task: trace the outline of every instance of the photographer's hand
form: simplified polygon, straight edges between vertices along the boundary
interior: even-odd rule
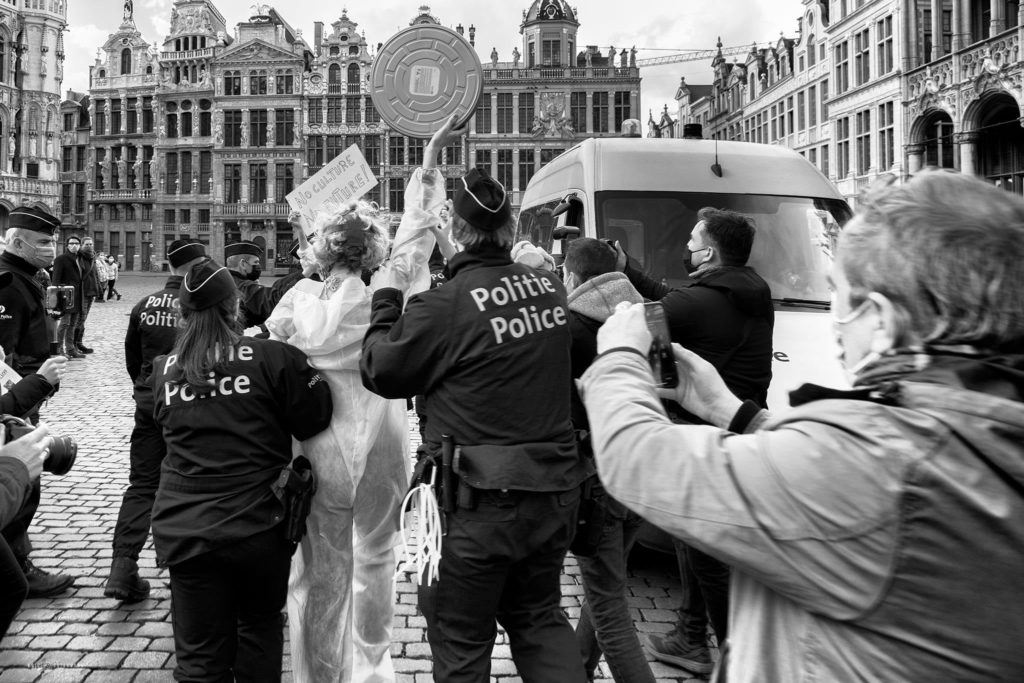
[[[32,480],[38,478],[42,472],[44,459],[49,452],[49,432],[46,425],[40,425],[31,432],[18,439],[0,447],[0,457],[11,457],[24,463]]]
[[[626,302],[621,302],[616,307],[615,312],[600,328],[597,335],[597,352],[600,354],[611,349],[624,347],[635,349],[644,356],[648,354],[652,342],[652,338],[647,326],[646,317],[643,304],[630,304]]]
[[[57,386],[66,371],[68,362],[66,356],[53,356],[44,361],[36,373],[42,376],[53,386]]]
[[[696,354],[675,343],[672,346],[680,382],[675,388],[658,390],[659,395],[663,398],[676,401],[688,411],[713,425],[726,428],[742,405],[742,401],[732,394],[714,366]]]

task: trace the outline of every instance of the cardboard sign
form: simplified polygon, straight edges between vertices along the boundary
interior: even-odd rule
[[[379,183],[357,146],[353,144],[325,165],[322,169],[285,197],[291,208],[300,212],[308,229],[312,229],[317,213],[322,210],[339,207],[360,197]]]
[[[8,392],[12,386],[21,380],[22,378],[16,371],[4,362],[0,361],[0,395]]]

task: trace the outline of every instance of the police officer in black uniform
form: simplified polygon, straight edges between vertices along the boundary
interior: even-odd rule
[[[129,602],[145,599],[149,594],[149,583],[138,575],[138,558],[149,532],[151,512],[159,480],[160,467],[165,454],[163,438],[153,418],[153,392],[149,382],[154,358],[170,352],[175,342],[178,328],[178,298],[183,276],[192,267],[206,258],[204,245],[186,240],[178,240],[170,244],[167,255],[172,272],[163,289],[143,297],[132,309],[124,345],[127,371],[133,383],[133,397],[136,404],[135,425],[131,436],[129,486],[124,493],[113,537],[113,559],[103,595]]]
[[[262,326],[284,294],[303,277],[301,271],[290,273],[280,278],[270,287],[260,285],[258,281],[262,273],[263,250],[255,243],[247,241],[228,244],[225,248],[225,262],[241,296],[242,322],[244,327]]]
[[[474,169],[461,182],[453,202],[452,237],[466,249],[449,260],[450,280],[443,286],[411,297],[403,314],[400,291],[384,287],[374,294],[371,325],[364,340],[361,364],[364,386],[389,399],[424,394],[430,410],[425,433],[429,450],[438,451],[443,435],[452,435],[461,449],[454,464],[460,479],[457,508],[448,516],[437,583],[419,589],[419,605],[427,620],[436,681],[488,681],[496,620],[507,630],[519,675],[527,682],[578,683],[586,679],[573,632],[560,608],[560,575],[565,554],[573,536],[581,484],[587,471],[577,452],[570,420],[570,337],[565,288],[556,276],[513,262],[509,254],[515,229],[505,189],[485,173]]]
[[[185,274],[178,298],[183,322],[171,354],[154,359],[152,380],[157,421],[167,446],[151,521],[158,561],[170,569],[177,681],[280,681],[283,649],[283,618],[290,562],[295,545],[286,534],[283,505],[271,488],[291,461],[292,439],[307,440],[328,426],[332,413],[331,391],[300,350],[282,342],[242,337],[237,325],[238,293],[225,267],[206,259]]]
[[[50,342],[55,323],[45,310],[45,290],[36,278],[38,272],[52,264],[56,254],[55,232],[60,224],[60,220],[41,209],[30,207],[19,207],[10,212],[6,249],[0,256],[0,274],[11,273],[11,284],[0,289],[0,345],[7,355],[6,362],[23,377],[37,372],[49,356]],[[40,482],[36,477],[30,496],[18,516],[4,527],[3,535],[21,567],[28,582],[28,597],[46,597],[60,594],[73,585],[75,577],[48,573],[36,567],[29,559],[31,547],[27,532],[40,498]],[[39,416],[35,410],[26,417],[34,422]]]

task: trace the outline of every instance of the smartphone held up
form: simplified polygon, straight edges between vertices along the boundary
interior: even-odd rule
[[[659,388],[675,388],[678,384],[679,380],[671,344],[671,340],[663,306],[658,302],[644,303],[645,316],[648,329],[652,337],[652,341],[648,356],[656,383]]]

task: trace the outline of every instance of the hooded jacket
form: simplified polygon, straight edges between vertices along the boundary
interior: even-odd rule
[[[690,281],[679,288],[672,289],[627,266],[625,273],[643,297],[662,303],[672,340],[697,354],[715,366],[732,393],[744,400],[752,400],[762,407],[766,406],[768,389],[772,375],[772,338],[774,322],[774,309],[769,285],[750,267],[718,266],[699,269]],[[692,422],[697,418],[687,415]]]
[[[887,357],[872,368],[869,391],[836,392],[772,418],[757,433],[738,435],[706,425],[670,425],[640,354],[620,351],[599,358],[582,380],[599,472],[608,493],[659,527],[732,566],[728,681],[1018,681],[1024,666],[1024,498],[1024,357],[903,354]]]

